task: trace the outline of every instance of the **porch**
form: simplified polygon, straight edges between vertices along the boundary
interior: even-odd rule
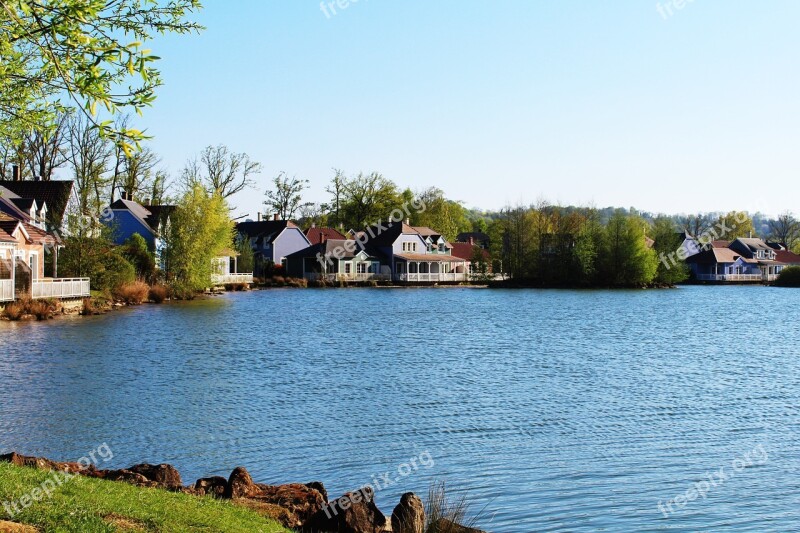
[[[225,274],[212,274],[212,281],[215,285],[234,284],[252,284],[254,281],[254,277],[252,273],[229,273]]]
[[[447,255],[425,254],[397,254],[395,258],[395,280],[405,282],[458,282],[469,281],[469,263],[462,259]]]
[[[42,278],[44,279],[33,280],[31,284],[31,299],[51,298],[64,299],[90,297],[90,278]]]
[[[396,277],[398,281],[409,282],[454,282],[469,281],[469,276],[467,273],[455,272],[429,273],[416,273],[398,274]]]
[[[778,278],[778,274],[697,274],[696,277],[698,281],[731,282],[765,282],[774,281]]]

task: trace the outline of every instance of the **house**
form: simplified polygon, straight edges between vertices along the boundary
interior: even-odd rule
[[[238,252],[231,250],[224,250],[220,255],[212,260],[212,273],[211,280],[214,285],[237,284],[253,284],[253,273],[238,273]]]
[[[111,204],[110,209],[112,216],[103,218],[103,223],[112,228],[113,234],[112,241],[118,245],[124,244],[130,237],[137,233],[145,239],[150,250],[155,253],[158,264],[165,247],[164,237],[168,229],[170,217],[177,207],[170,205],[143,205],[133,200],[127,193],[123,192],[122,197]]]
[[[73,181],[67,180],[35,181],[0,180],[0,186],[20,198],[35,201],[38,208],[45,208],[43,229],[50,231],[61,231],[68,206],[73,199]]]
[[[465,232],[457,234],[456,241],[458,243],[467,243],[473,245],[477,245],[484,249],[489,250],[491,242],[490,238],[487,234],[480,232]]]
[[[367,251],[361,241],[350,239],[325,239],[321,242],[287,256],[286,271],[289,276],[314,280],[324,279],[328,281],[354,281],[383,280],[392,278],[387,268],[382,268],[381,259]]]
[[[427,227],[413,227],[409,224],[397,221],[386,225],[380,224],[368,227],[363,237],[366,241],[365,248],[372,256],[381,257],[382,267],[386,267],[385,273],[391,276],[393,280],[403,282],[448,282],[467,281],[469,276],[469,261],[452,255],[452,246],[439,232]]]
[[[727,282],[759,282],[774,281],[783,269],[791,265],[800,264],[800,256],[784,250],[776,250],[761,239],[751,238],[738,238],[724,247],[725,241],[716,241],[711,243],[711,247],[693,256],[686,259],[694,279],[698,281]]]
[[[248,239],[254,252],[254,256],[256,267],[256,274],[264,274],[271,265],[285,265],[286,256],[307,248],[312,244],[300,228],[291,221],[283,220],[278,220],[276,215],[275,220],[241,222],[236,225],[236,231],[242,237]]]
[[[51,233],[47,231],[48,208],[43,196],[38,195],[40,199],[23,197],[7,188],[0,185],[0,301],[6,302],[25,297],[36,298],[77,298],[89,296],[89,278],[71,279],[57,278],[58,266],[58,251],[63,243],[57,233]],[[45,261],[51,260],[53,277],[46,276]],[[59,217],[64,217],[58,208],[54,214]],[[29,182],[35,184],[45,184],[48,182]],[[72,182],[67,182],[71,191]]]
[[[316,227],[315,224],[305,232],[306,237],[312,245],[320,244],[325,240],[343,240],[348,238],[343,234],[334,228],[322,227]]]
[[[465,242],[453,242],[451,252],[453,256],[463,259],[469,262],[470,273],[474,273],[476,270],[476,266],[473,262],[477,250],[481,253],[482,260],[485,264],[487,269],[486,273],[492,273],[492,263],[490,254],[487,250],[476,244],[472,244]]]

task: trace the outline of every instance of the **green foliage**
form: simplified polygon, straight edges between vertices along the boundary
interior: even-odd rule
[[[137,278],[148,281],[152,280],[155,274],[156,266],[153,253],[149,250],[147,242],[140,234],[134,233],[121,247],[122,255],[134,266]]]
[[[38,129],[49,121],[55,113],[68,107],[78,107],[97,124],[98,107],[111,114],[127,109],[140,113],[155,100],[155,89],[163,83],[155,64],[159,58],[143,45],[157,33],[187,33],[200,30],[201,26],[187,21],[186,17],[201,8],[199,0],[173,0],[169,2],[157,2],[149,0],[64,0],[43,2],[29,0],[3,1],[0,10],[0,133],[15,135],[32,128]],[[98,123],[102,135],[116,137],[127,153],[131,151],[131,145],[144,137],[141,132],[131,129],[116,130],[111,120]]]
[[[472,226],[466,215],[466,211],[460,203],[447,199],[442,190],[432,186],[417,196],[417,205],[424,205],[424,210],[411,214],[412,224],[416,226],[426,226],[440,232],[448,240],[452,241],[461,232],[469,231]]]
[[[793,267],[788,267],[782,270],[778,278],[775,283],[776,286],[785,287],[800,287],[800,267],[792,266]]]
[[[220,255],[226,249],[233,248],[233,223],[230,219],[227,203],[220,193],[209,193],[200,183],[195,183],[181,198],[175,212],[172,216],[169,234],[167,238],[166,261],[168,277],[183,290],[201,290],[211,285],[212,260]]]
[[[81,222],[86,219],[78,219],[70,217],[70,236],[65,239],[63,249],[59,251],[59,276],[66,277],[89,277],[91,281],[91,288],[98,291],[109,292],[123,284],[130,283],[136,279],[136,270],[123,253],[123,248],[112,245],[111,237],[113,230],[108,228],[97,226],[84,226]]]
[[[639,286],[651,283],[655,277],[658,266],[658,261],[655,252],[649,248],[646,242],[646,222],[638,217],[617,213],[611,219],[606,227],[603,251],[600,257],[600,261],[603,283],[613,286]]]
[[[354,178],[349,179],[340,174],[334,180],[338,180],[339,194],[339,216],[346,229],[361,228],[376,223],[380,220],[386,221],[392,210],[402,206],[402,199],[394,183],[375,171],[369,174],[360,173]]]
[[[674,223],[670,218],[661,216],[654,220],[652,230],[652,237],[655,241],[654,250],[659,260],[655,279],[656,283],[672,285],[689,279],[689,270],[688,265],[678,257],[677,252],[682,245],[683,241]]]
[[[250,243],[249,238],[240,234],[235,237],[235,249],[238,254],[237,263],[238,273],[250,273],[254,272],[255,263],[253,250]]]

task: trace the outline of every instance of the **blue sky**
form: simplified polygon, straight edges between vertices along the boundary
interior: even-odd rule
[[[138,123],[156,137],[151,144],[174,176],[186,160],[207,145],[221,143],[250,155],[264,165],[257,189],[234,198],[238,214],[256,215],[271,177],[282,171],[312,180],[308,200],[326,201],[325,187],[336,167],[350,173],[377,170],[400,185],[420,189],[435,185],[467,206],[491,209],[543,199],[564,204],[614,205],[668,213],[744,209],[775,214],[786,210],[799,211],[800,111],[800,2],[715,0],[507,1],[360,0],[325,16],[319,2],[299,0],[208,0],[198,20],[208,28],[199,36],[169,36],[152,43],[166,82],[155,105]]]

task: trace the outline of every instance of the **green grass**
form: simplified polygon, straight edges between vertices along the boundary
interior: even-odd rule
[[[248,532],[285,533],[290,531],[250,510],[222,501],[153,489],[139,488],[126,483],[105,481],[77,476],[56,488],[50,496],[32,504],[14,517],[10,517],[2,502],[17,501],[52,477],[55,473],[36,469],[16,467],[6,463],[0,463],[0,519],[31,525],[46,532],[113,532],[117,531],[180,532],[188,531],[244,533]]]

